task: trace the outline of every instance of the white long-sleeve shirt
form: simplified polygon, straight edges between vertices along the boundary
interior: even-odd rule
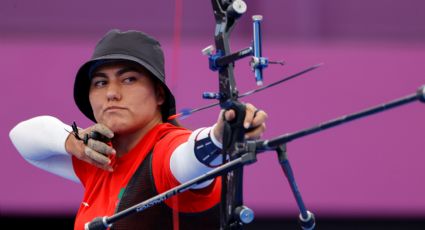
[[[25,160],[39,168],[73,181],[80,182],[74,171],[72,164],[71,155],[65,150],[65,143],[72,128],[55,117],[49,116],[39,116],[20,122],[10,131],[9,135],[15,147]],[[207,138],[211,138],[212,143],[220,149],[222,144],[211,134],[213,127],[196,129],[190,136],[188,141],[176,148],[172,154],[170,161],[170,168],[173,175],[181,184],[207,172],[212,169],[199,161],[195,155],[194,150],[195,142]],[[192,188],[204,188],[212,182],[210,180]],[[212,161],[212,165],[220,164],[222,160],[220,156]],[[181,154],[190,152],[192,154]]]

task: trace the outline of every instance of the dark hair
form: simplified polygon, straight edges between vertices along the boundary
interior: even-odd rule
[[[160,89],[162,89],[164,101],[162,105],[161,106],[160,112],[161,112],[163,118],[163,122],[169,123],[174,125],[175,126],[182,127],[182,126],[177,119],[169,119],[164,117],[164,114],[168,114],[169,109],[167,105],[170,104],[165,100],[168,100],[168,97],[166,97],[163,85],[163,83],[155,77],[148,71],[145,69],[146,72],[151,80],[153,81],[155,93]],[[141,67],[144,69],[142,65]],[[173,115],[175,114],[170,114]]]

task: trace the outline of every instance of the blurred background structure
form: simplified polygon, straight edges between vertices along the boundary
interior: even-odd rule
[[[68,123],[75,121],[83,128],[91,123],[78,110],[73,101],[72,94],[73,80],[78,67],[89,58],[96,43],[108,30],[115,28],[123,30],[133,29],[145,31],[160,40],[166,55],[166,71],[168,83],[176,96],[178,109],[197,107],[212,102],[200,99],[203,91],[217,91],[217,73],[209,71],[207,57],[201,55],[201,49],[213,43],[214,22],[210,0],[116,1],[84,0],[64,1],[45,0],[41,1],[2,0],[0,6],[0,77],[3,88],[0,92],[2,98],[0,144],[2,151],[0,163],[0,213],[3,223],[33,223],[43,227],[70,229],[75,214],[81,202],[82,192],[80,185],[55,176],[34,167],[23,160],[10,141],[8,133],[18,122],[39,115],[53,115]],[[271,66],[264,71],[265,85],[315,64],[324,63],[319,69],[282,85],[243,99],[267,111],[269,115],[268,129],[264,138],[271,138],[281,134],[297,131],[346,114],[351,113],[410,94],[425,82],[425,0],[377,0],[373,1],[303,0],[245,0],[249,10],[238,22],[231,39],[232,51],[250,46],[252,30],[251,15],[263,14],[263,55],[272,60],[285,60],[286,66]],[[321,229],[425,229],[425,142],[422,134],[425,129],[425,104],[414,103],[288,143],[288,152],[298,184],[308,208],[316,214]],[[255,211],[257,219],[250,228],[275,229],[280,228],[295,229],[297,212],[295,201],[277,161],[275,153],[260,155],[257,163],[245,168],[245,203]],[[240,93],[256,87],[247,59],[237,62],[235,74]],[[219,107],[193,115],[181,122],[190,129],[214,124]]]

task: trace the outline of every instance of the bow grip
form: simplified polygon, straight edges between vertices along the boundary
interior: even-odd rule
[[[225,109],[226,111],[230,110],[234,110],[235,112],[235,118],[229,121],[225,120],[225,118],[223,115],[224,123],[225,123],[223,132],[223,147],[226,146],[227,148],[231,148],[233,143],[238,142],[242,142],[244,139],[245,130],[243,125],[245,118],[246,110],[246,106],[242,103],[237,101],[233,101],[227,105]]]

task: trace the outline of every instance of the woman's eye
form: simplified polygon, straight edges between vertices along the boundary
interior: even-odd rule
[[[108,83],[104,80],[97,80],[93,82],[93,85],[96,87],[101,87],[107,84]]]
[[[123,82],[126,83],[131,83],[135,81],[136,81],[136,77],[128,77],[124,78]]]

